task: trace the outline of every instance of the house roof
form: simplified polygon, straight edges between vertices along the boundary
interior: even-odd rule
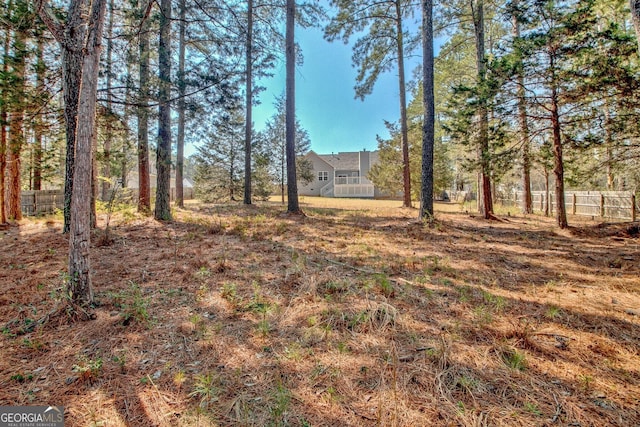
[[[350,170],[357,171],[360,169],[359,158],[359,152],[341,152],[336,154],[329,154],[319,155],[319,157],[328,163],[336,170]]]

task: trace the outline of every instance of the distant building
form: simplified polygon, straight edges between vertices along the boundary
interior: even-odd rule
[[[335,154],[318,154],[312,150],[304,157],[311,162],[315,179],[308,184],[298,182],[298,194],[305,196],[368,198],[373,198],[383,195],[367,177],[369,171],[379,160],[378,151],[363,151],[357,152],[342,152]]]

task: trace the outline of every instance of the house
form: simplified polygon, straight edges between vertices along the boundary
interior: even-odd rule
[[[366,177],[372,166],[379,161],[378,151],[363,151],[358,152],[342,152],[335,154],[320,154],[310,151],[305,157],[312,165],[314,180],[307,184],[300,182],[298,186],[298,195],[329,197],[373,198],[379,196],[380,192],[375,188],[373,183]]]

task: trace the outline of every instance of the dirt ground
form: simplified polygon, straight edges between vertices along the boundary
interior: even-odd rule
[[[276,201],[255,206],[190,204],[169,223],[159,223],[123,206],[110,216],[102,212],[92,245],[93,285],[97,303],[95,320],[72,322],[64,311],[67,242],[58,217],[27,219],[0,232],[0,405],[64,405],[67,426],[639,426],[640,418],[640,222],[606,224],[570,217],[571,229],[558,231],[552,219],[506,212],[502,221],[484,221],[456,205],[437,204],[436,221],[430,225],[415,222],[416,210],[399,208],[399,202],[341,201],[307,198],[301,200],[306,216],[288,216]]]

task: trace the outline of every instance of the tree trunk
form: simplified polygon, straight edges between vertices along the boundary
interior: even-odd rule
[[[157,159],[157,180],[155,210],[154,216],[158,220],[171,221],[170,198],[171,149],[170,85],[171,73],[171,0],[161,0],[159,51],[159,105]]]
[[[640,0],[629,0],[632,19],[637,39],[638,48],[640,52]]]
[[[98,196],[98,169],[96,156],[97,152],[97,123],[93,125],[96,126],[96,130],[92,133],[91,138],[91,186],[90,209],[90,225],[91,229],[95,229],[97,226],[97,222],[96,203]],[[76,149],[77,152],[77,146]]]
[[[91,3],[87,0],[77,0],[71,1],[67,13],[67,19],[64,26],[60,25],[55,15],[45,4],[45,0],[35,0],[35,6],[41,19],[49,29],[60,45],[62,56],[62,79],[63,97],[65,106],[64,113],[65,120],[66,140],[65,180],[64,191],[64,218],[63,233],[68,233],[70,228],[71,201],[73,184],[76,131],[80,85],[82,76],[83,52],[87,30],[87,20],[86,13]]]
[[[607,183],[607,188],[610,192],[615,190],[615,178],[613,170],[614,156],[614,145],[612,125],[611,115],[607,98],[604,102],[605,132],[606,167]]]
[[[109,191],[111,187],[111,172],[110,163],[113,127],[112,124],[113,116],[112,93],[112,83],[113,73],[112,69],[113,33],[114,9],[114,0],[109,0],[109,17],[107,27],[106,71],[106,104],[107,110],[105,136],[103,148],[103,162],[101,188],[101,199],[104,201],[109,200]]]
[[[177,84],[178,88],[178,124],[177,147],[175,182],[176,202],[177,206],[183,208],[184,204],[183,178],[184,160],[185,121],[185,107],[186,85],[185,77],[186,31],[186,7],[185,0],[180,0],[179,5],[180,10],[179,35],[179,49],[178,80]]]
[[[433,199],[434,148],[435,138],[434,132],[435,118],[434,91],[434,59],[433,36],[433,0],[422,0],[422,28],[423,62],[422,66],[423,78],[423,102],[424,114],[422,134],[422,171],[421,200],[419,218],[424,219],[432,218],[434,214]]]
[[[294,34],[295,28],[295,0],[287,0],[286,3],[286,122],[285,126],[286,144],[287,182],[288,204],[288,213],[300,213],[297,186],[295,136],[295,61],[296,57],[295,52],[295,38]]]
[[[86,18],[82,15],[90,3],[86,0],[81,1],[72,1],[68,13],[67,23],[64,30],[64,37],[61,42],[62,53],[63,95],[65,107],[64,112],[65,119],[66,139],[65,183],[64,192],[64,218],[63,233],[70,232],[71,202],[73,189],[76,136],[76,130],[80,87],[82,76],[83,50],[86,32]]]
[[[143,17],[139,38],[139,94],[140,98],[137,110],[138,133],[137,137],[138,171],[139,192],[138,203],[138,212],[148,213],[151,211],[150,202],[150,173],[148,139],[148,89],[150,73],[149,44],[149,27],[148,18]],[[143,1],[142,8],[142,12],[147,9],[147,1]]]
[[[396,42],[398,62],[399,93],[400,105],[401,138],[403,162],[403,207],[411,207],[411,182],[410,171],[409,148],[407,119],[406,104],[406,91],[404,61],[404,46],[402,21],[401,0],[395,0],[396,22]]]
[[[559,115],[558,102],[557,86],[555,74],[555,67],[554,54],[550,53],[549,57],[550,61],[551,81],[551,122],[553,134],[554,171],[555,181],[556,220],[558,226],[562,229],[568,227],[564,195],[564,175],[563,154],[561,134],[561,128]]]
[[[5,179],[6,169],[7,137],[7,133],[8,115],[5,103],[0,103],[0,224],[4,224],[7,222],[6,211],[6,194]],[[9,50],[10,42],[10,32],[5,30],[5,36],[3,48],[3,53],[4,57],[3,64],[3,73],[8,76],[8,63],[6,60]],[[7,88],[3,88],[2,94],[3,100],[8,97]],[[8,10],[11,10],[12,1],[9,1]]]
[[[0,116],[0,224],[4,224],[7,222],[6,211],[5,185],[6,163],[7,139],[7,133],[6,126],[8,117],[6,112],[3,107]]]
[[[75,171],[73,185],[74,189],[72,201],[69,247],[69,278],[68,291],[73,304],[82,308],[82,312],[86,313],[93,301],[93,293],[91,285],[90,264],[90,207],[92,143],[93,136],[96,131],[95,123],[98,73],[104,17],[106,9],[106,0],[94,0],[92,6],[88,29],[88,34],[82,66],[83,77],[79,99]]]
[[[26,40],[27,36],[25,32],[18,28],[14,33],[14,37],[13,44],[14,48],[12,64],[12,79],[13,81],[11,90],[14,94],[13,99],[12,110],[9,114],[9,128],[8,151],[7,161],[8,165],[7,200],[7,215],[10,220],[18,220],[22,219],[21,203],[21,151],[24,144],[24,108],[26,60],[27,51]]]
[[[42,188],[42,161],[43,139],[43,129],[42,118],[39,113],[34,119],[33,125],[34,139],[33,162],[33,189],[39,192]],[[43,34],[42,27],[36,23],[36,92],[40,94],[45,92],[45,64],[43,58]]]
[[[518,89],[517,89],[519,121],[522,144],[522,181],[523,189],[522,212],[525,214],[532,214],[533,210],[531,188],[531,156],[530,152],[531,146],[528,125],[525,92],[525,85],[523,73],[519,71],[517,77]],[[518,17],[514,15],[513,18],[514,38],[520,38],[520,23]],[[520,55],[518,59],[522,64],[522,59]]]
[[[133,52],[135,48],[132,44],[128,44],[127,51],[127,69],[126,80],[125,101],[125,105],[123,108],[123,115],[122,119],[125,124],[129,123],[130,114],[134,98],[135,89],[132,82],[132,70],[135,60]],[[122,141],[121,154],[121,173],[119,179],[122,188],[124,189],[128,187],[128,155],[130,148],[129,132],[127,131]]]
[[[281,178],[280,182],[281,186],[281,202],[284,206],[285,200],[285,161],[286,157],[285,152],[285,146],[283,143],[281,150],[281,157],[280,161],[281,173]]]
[[[246,52],[246,103],[245,126],[245,174],[244,197],[244,204],[250,205],[252,202],[252,178],[251,174],[252,158],[252,109],[253,95],[252,74],[253,56],[252,52],[253,36],[253,0],[248,0],[247,17]]]
[[[479,122],[478,137],[478,153],[480,165],[480,171],[479,200],[480,212],[486,220],[493,216],[493,204],[491,188],[490,169],[489,135],[488,116],[488,111],[484,91],[485,91],[486,69],[485,51],[484,30],[484,11],[483,0],[475,0],[472,4],[475,34],[478,83],[481,92],[479,96],[478,117]]]
[[[550,194],[549,175],[549,171],[546,165],[544,168],[545,186],[544,216],[550,216]]]
[[[235,156],[235,151],[233,147],[233,145],[230,149],[230,160],[229,165],[230,163],[229,174],[229,182],[228,180],[229,186],[229,200],[231,201],[235,201],[234,187],[235,161],[236,161]]]

